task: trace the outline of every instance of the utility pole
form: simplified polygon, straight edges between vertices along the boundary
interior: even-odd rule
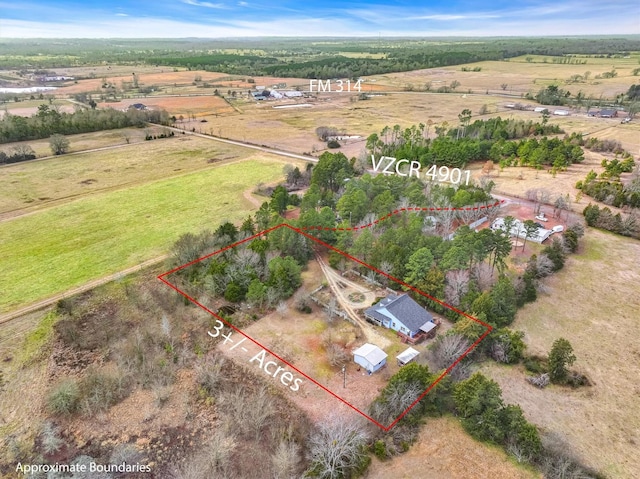
[[[343,388],[346,388],[346,365],[343,365],[342,369],[343,377]]]

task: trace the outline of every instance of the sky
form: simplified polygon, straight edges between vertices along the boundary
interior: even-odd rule
[[[640,3],[636,0],[452,0],[402,1],[266,0],[61,0],[53,1],[31,0],[0,0],[0,38],[182,38],[187,37],[220,38],[229,37],[294,36],[526,36],[626,34],[640,34]]]

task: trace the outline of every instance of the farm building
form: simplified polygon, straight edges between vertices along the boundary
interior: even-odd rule
[[[550,229],[538,228],[537,232],[533,235],[527,238],[528,241],[532,241],[537,243],[541,243],[550,237],[555,232]],[[516,219],[509,233],[511,236],[515,236],[524,239],[526,235],[523,221]],[[490,228],[493,230],[501,229],[505,231],[504,218],[499,218],[495,219]]]
[[[262,90],[260,91],[252,91],[251,94],[254,100],[263,100],[267,99],[270,95],[270,92],[267,90]]]
[[[370,374],[377,371],[386,365],[387,354],[380,348],[370,343],[366,343],[353,352],[354,358],[354,362],[367,370]]]
[[[284,91],[283,94],[285,97],[290,98],[302,97],[303,95],[303,93],[299,91]]]
[[[418,351],[411,347],[409,347],[404,351],[397,356],[397,361],[399,366],[403,366],[413,361],[419,355],[419,351]]]
[[[549,110],[545,107],[536,107],[535,109],[534,107],[534,112],[540,113]]]
[[[567,110],[554,110],[553,114],[559,116],[569,116],[570,112]]]
[[[602,118],[613,118],[618,116],[618,111],[613,109],[604,109],[600,111],[599,116]]]
[[[139,111],[146,110],[147,110],[147,106],[141,103],[134,103],[129,106],[129,109],[134,109]]]
[[[365,311],[365,316],[367,320],[377,325],[386,327],[397,332],[404,342],[416,343],[423,339],[434,336],[438,325],[434,320],[431,314],[422,307],[407,294],[399,295],[391,294]]]

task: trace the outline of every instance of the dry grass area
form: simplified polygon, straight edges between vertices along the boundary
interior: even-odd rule
[[[471,89],[476,92],[504,93],[519,96],[530,91],[534,94],[540,89],[552,83],[560,85],[574,94],[582,91],[585,95],[612,97],[620,93],[625,93],[637,78],[632,76],[632,70],[638,66],[637,57],[624,59],[620,58],[586,58],[587,63],[583,65],[543,63],[543,57],[528,55],[534,59],[532,63],[527,62],[524,57],[513,58],[508,61],[487,61],[441,68],[427,69],[381,75],[370,77],[380,84],[401,87],[411,84],[416,88],[423,88],[425,83],[431,82],[433,91],[441,86],[446,86],[455,80],[460,82],[459,91]],[[591,74],[587,83],[564,84],[573,75],[583,75],[587,70]],[[618,75],[610,79],[595,79],[596,75],[610,71],[615,66]],[[479,72],[464,72],[460,70],[464,67],[472,69],[476,67],[482,68]],[[501,84],[507,84],[507,88],[503,90]]]
[[[404,93],[372,97],[368,100],[352,102],[349,96],[322,94],[317,100],[305,99],[313,107],[301,109],[273,109],[286,102],[237,102],[243,114],[220,118],[213,116],[202,117],[208,121],[205,125],[197,121],[190,124],[185,122],[186,128],[194,127],[198,130],[232,139],[251,142],[302,153],[325,149],[327,145],[318,140],[314,130],[320,126],[331,126],[343,130],[350,135],[360,135],[363,139],[348,141],[347,146],[351,155],[356,156],[364,147],[364,139],[373,132],[379,133],[384,127],[398,124],[404,128],[431,120],[437,124],[447,121],[451,127],[459,123],[458,114],[466,107],[476,113],[484,103],[495,111],[502,103],[502,99],[483,95]]]
[[[144,97],[132,98],[116,102],[99,103],[100,108],[107,107],[124,110],[134,103],[142,103],[154,109],[164,109],[171,115],[177,116],[182,115],[187,116],[191,114],[199,117],[209,115],[222,115],[236,112],[223,98],[212,95],[189,96],[187,97],[178,96],[174,97]]]
[[[592,169],[599,173],[603,170],[600,164],[604,156],[598,153],[593,153],[585,150],[585,159],[582,163],[571,165],[566,171],[558,173],[555,178],[546,170],[538,171],[530,167],[508,167],[501,172],[497,166],[490,178],[496,183],[494,192],[517,196],[524,197],[527,190],[539,188],[549,191],[552,203],[558,196],[563,196],[569,193],[573,209],[580,212],[590,202],[594,202],[591,198],[584,196],[577,204],[575,195],[579,191],[574,187],[577,181],[585,178],[586,174]],[[478,179],[481,175],[483,164],[474,162],[467,167],[472,173],[474,179]]]
[[[501,449],[476,441],[468,435],[454,418],[445,417],[436,419],[429,418],[419,433],[416,443],[412,445],[408,452],[388,461],[382,462],[374,458],[368,472],[364,477],[368,479],[387,479],[392,477],[396,479],[434,478],[443,479],[493,479],[497,478],[524,479],[540,478],[540,475],[514,463]]]
[[[562,336],[572,343],[577,360],[573,368],[588,376],[595,385],[575,390],[556,387],[539,390],[524,382],[524,371],[488,363],[483,367],[485,373],[500,383],[505,401],[521,405],[528,419],[538,426],[563,436],[585,462],[612,477],[629,479],[640,477],[640,457],[637,453],[640,440],[640,388],[638,384],[640,357],[638,342],[640,334],[638,286],[640,282],[640,242],[596,230],[589,229],[580,253],[569,258],[563,270],[549,279],[548,284],[552,292],[539,298],[519,311],[513,328],[524,331],[530,354],[547,354],[554,340]]]
[[[155,86],[168,91],[174,89],[182,91],[202,92],[201,84],[209,83],[212,88],[247,89],[263,86],[269,87],[279,83],[286,83],[288,88],[296,86],[308,86],[308,79],[273,77],[267,76],[255,78],[255,82],[251,83],[247,81],[252,76],[244,75],[232,75],[225,73],[194,70],[186,70],[174,71],[169,67],[130,67],[122,68],[114,66],[113,68],[107,69],[102,68],[60,69],[59,73],[66,75],[85,75],[94,74],[97,78],[79,80],[75,83],[69,84],[56,90],[57,95],[67,95],[85,92],[98,92],[102,89],[103,77],[120,89],[122,82],[132,82],[135,71],[140,86]],[[200,81],[195,82],[196,77],[200,77]]]
[[[246,158],[252,151],[190,135],[178,135],[177,137],[140,142],[117,148],[52,158],[41,161],[18,163],[1,168],[0,188],[4,193],[0,202],[0,217],[14,216],[38,209],[55,205],[80,197],[117,188],[129,187],[148,182],[209,168],[231,160]],[[86,143],[93,143],[99,138],[105,141],[118,138],[123,132],[104,132],[100,135],[88,136]],[[144,130],[126,130],[127,134],[132,133],[138,136],[144,134]]]
[[[147,133],[154,135],[160,134],[163,128],[153,127],[148,128],[129,128],[109,130],[71,135],[66,136],[70,143],[69,149],[69,153],[75,153],[95,149],[127,144],[127,137],[129,140],[129,145],[143,141]],[[29,145],[34,151],[37,158],[48,157],[52,155],[51,149],[49,143],[49,138],[35,140],[29,140],[21,142],[9,143],[0,145],[0,150],[8,152],[14,147],[18,145]]]

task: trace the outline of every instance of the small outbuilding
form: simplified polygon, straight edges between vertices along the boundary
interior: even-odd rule
[[[413,361],[419,355],[419,351],[418,351],[411,347],[409,347],[404,351],[397,356],[397,361],[399,366],[403,366]]]
[[[618,114],[617,110],[611,109],[602,109],[600,112],[599,116],[602,118],[613,118],[618,116]]]
[[[367,370],[370,374],[377,371],[386,365],[386,359],[388,355],[379,347],[370,343],[366,343],[353,352],[354,358],[354,362]]]

